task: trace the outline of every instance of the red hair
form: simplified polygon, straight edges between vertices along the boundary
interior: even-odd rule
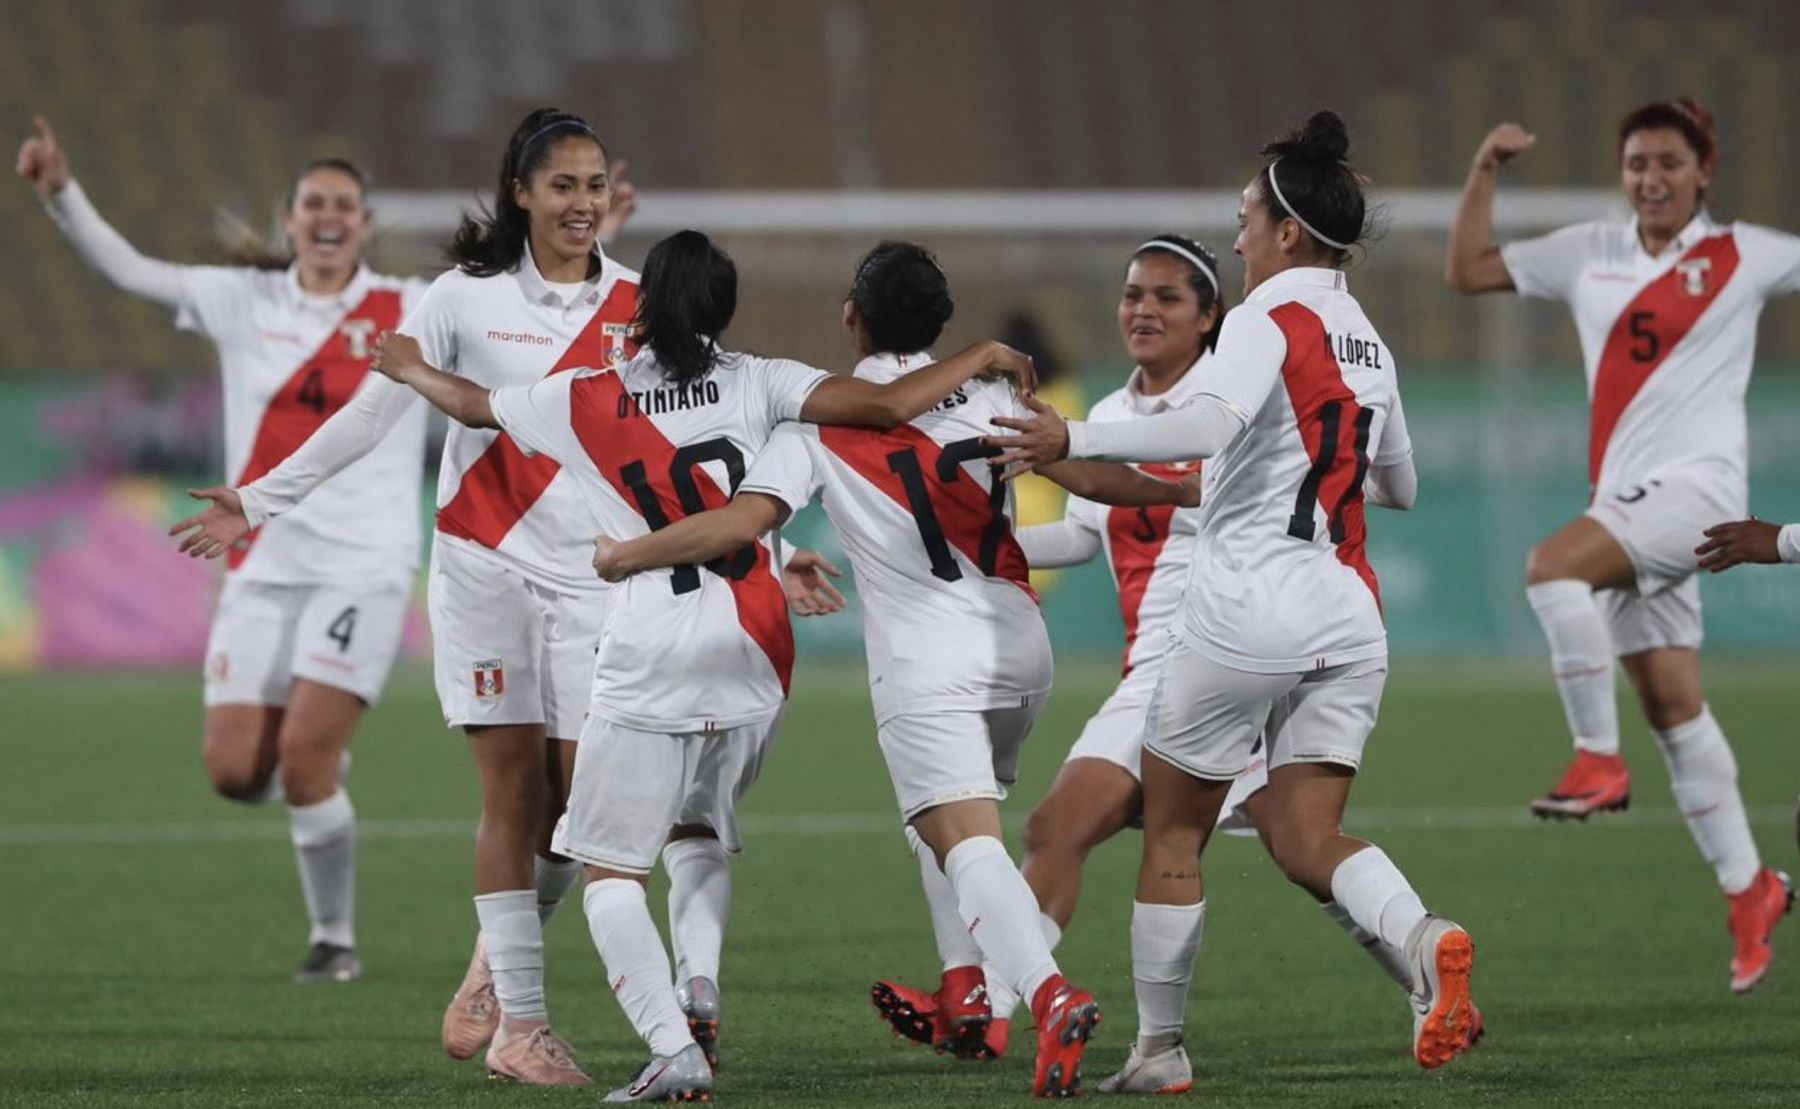
[[[1619,125],[1618,146],[1621,156],[1625,144],[1631,135],[1639,131],[1655,129],[1671,129],[1680,131],[1696,154],[1701,169],[1710,174],[1715,170],[1720,154],[1713,116],[1697,98],[1684,98],[1647,103],[1630,112]]]

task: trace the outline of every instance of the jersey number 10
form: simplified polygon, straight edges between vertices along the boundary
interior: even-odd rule
[[[738,448],[724,437],[678,448],[671,458],[668,477],[685,518],[708,511],[695,475],[696,467],[708,461],[724,462],[727,470],[730,493],[735,493],[745,474],[745,462]],[[631,492],[641,514],[653,532],[668,527],[672,521],[664,511],[656,489],[650,484],[646,461],[639,459],[621,467],[620,476]],[[742,581],[749,575],[756,562],[755,542],[704,564],[706,569],[727,580]],[[673,593],[679,595],[700,589],[699,568],[693,565],[672,566],[671,581]]]

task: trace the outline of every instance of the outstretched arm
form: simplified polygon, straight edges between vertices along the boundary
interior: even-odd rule
[[[742,548],[784,521],[788,513],[785,503],[762,493],[741,492],[728,505],[690,516],[648,534],[622,542],[607,536],[597,537],[593,565],[599,576],[610,582],[620,581],[633,574],[656,568],[705,563]]]
[[[1061,520],[1017,528],[1015,535],[1032,569],[1054,569],[1087,563],[1102,551],[1100,535],[1070,515],[1065,515]]]
[[[1171,505],[1179,507],[1199,507],[1202,481],[1198,472],[1174,482],[1157,479],[1133,467],[1114,463],[1079,461],[1065,461],[1036,467],[1036,471],[1075,495],[1103,504],[1128,507]]]
[[[1181,409],[1129,421],[1090,423],[1066,421],[1053,407],[1033,397],[1022,398],[1033,414],[1030,419],[994,417],[992,423],[1018,434],[985,436],[983,443],[1002,450],[995,463],[1006,467],[1006,478],[1069,458],[1118,462],[1173,462],[1208,459],[1223,450],[1249,424],[1249,415],[1222,397],[1206,394]]]
[[[418,342],[410,336],[388,330],[379,337],[371,368],[397,382],[410,387],[452,419],[472,428],[498,428],[489,399],[489,390],[463,378],[441,372],[426,362]]]
[[[1535,136],[1514,123],[1501,123],[1485,137],[1473,160],[1451,230],[1445,273],[1447,283],[1459,292],[1472,293],[1513,289],[1515,285],[1493,237],[1493,209],[1500,167],[1535,144]]]
[[[974,377],[996,373],[1011,375],[1020,391],[1029,394],[1036,384],[1032,359],[1003,344],[991,341],[972,345],[953,356],[881,385],[849,376],[834,376],[820,383],[806,399],[799,418],[807,423],[895,428],[925,413]]]

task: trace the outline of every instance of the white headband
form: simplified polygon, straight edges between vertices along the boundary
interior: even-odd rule
[[[1164,250],[1178,255],[1191,263],[1202,273],[1214,290],[1216,299],[1223,294],[1217,277],[1212,268],[1201,257],[1178,244],[1161,238],[1148,241],[1140,246],[1134,254],[1150,249]]]
[[[1350,244],[1338,242],[1324,235],[1306,221],[1298,212],[1283,196],[1275,176],[1275,167],[1279,161],[1278,157],[1267,166],[1268,176],[1275,198],[1289,214],[1300,226],[1321,243],[1339,250],[1350,250]]]

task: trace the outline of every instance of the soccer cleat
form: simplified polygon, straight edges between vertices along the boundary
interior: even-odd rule
[[[930,1045],[934,1040],[936,1008],[936,996],[898,982],[883,979],[876,982],[871,989],[871,1000],[878,1013],[896,1035],[920,1044]]]
[[[363,969],[354,948],[321,942],[313,944],[300,967],[294,972],[292,979],[295,983],[304,984],[355,981],[363,975]]]
[[[1474,1005],[1469,991],[1475,949],[1468,932],[1452,922],[1429,914],[1414,927],[1403,948],[1413,973],[1414,1055],[1420,1065],[1428,1069],[1438,1068],[1468,1049],[1473,1041]]]
[[[575,1064],[571,1047],[545,1024],[537,1024],[523,1031],[510,1033],[503,1025],[495,1034],[487,1052],[486,1061],[490,1078],[512,1080],[523,1084],[553,1086],[590,1084],[592,1079]]]
[[[990,1019],[985,1038],[987,1049],[986,1059],[999,1059],[1005,1055],[1009,1042],[1010,1018],[999,1017]]]
[[[1131,1045],[1126,1062],[1120,1071],[1102,1081],[1099,1087],[1100,1092],[1114,1094],[1177,1094],[1186,1092],[1193,1087],[1192,1066],[1182,1044],[1178,1040],[1173,1046],[1150,1057],[1141,1056],[1136,1041]]]
[[[448,1055],[459,1060],[472,1058],[492,1041],[500,1021],[500,1011],[482,937],[478,935],[475,950],[462,982],[445,1012],[442,1025],[442,1045]]]
[[[986,1037],[992,1019],[984,975],[980,966],[962,966],[945,970],[935,999],[936,1009],[933,1019],[933,1046],[936,1051],[964,1059],[991,1059]]]
[[[1469,1026],[1467,1038],[1467,1046],[1472,1048],[1483,1036],[1485,1032],[1485,1022],[1480,1009],[1471,998],[1469,1005]]]
[[[1550,793],[1531,802],[1531,811],[1540,818],[1585,820],[1595,812],[1627,810],[1630,797],[1630,773],[1621,755],[1602,755],[1579,749],[1563,777]]]
[[[690,1044],[673,1056],[655,1056],[642,1067],[630,1084],[610,1092],[604,1102],[659,1101],[684,1102],[705,1102],[711,1100],[713,1073],[699,1044]]]
[[[1734,939],[1735,948],[1730,967],[1730,987],[1733,993],[1746,993],[1758,984],[1766,973],[1773,957],[1770,937],[1781,916],[1792,909],[1796,897],[1789,875],[1763,867],[1749,887],[1737,894],[1728,896],[1729,906],[1728,927]]]
[[[1033,1096],[1049,1098],[1081,1096],[1080,1062],[1088,1042],[1101,1019],[1100,1008],[1093,995],[1069,984],[1059,972],[1053,975],[1040,986],[1032,999],[1031,1010],[1038,1029],[1038,1047],[1034,1073]]]
[[[690,1032],[703,1054],[710,1069],[716,1073],[719,1068],[719,1056],[718,1041],[720,1025],[720,1005],[718,987],[712,979],[697,976],[678,987],[676,992],[679,1006],[687,1017]]]

